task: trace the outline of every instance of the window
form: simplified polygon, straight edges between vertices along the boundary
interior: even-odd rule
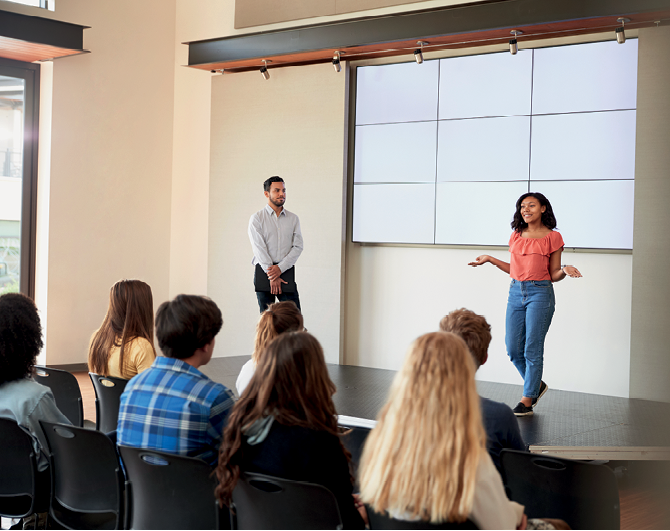
[[[34,293],[35,222],[37,167],[37,138],[39,65],[0,59],[0,294],[8,292],[21,292],[32,297]]]
[[[9,1],[29,6],[47,9],[54,12],[55,6],[55,0],[7,0]]]

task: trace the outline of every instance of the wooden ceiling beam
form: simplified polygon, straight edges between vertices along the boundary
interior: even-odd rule
[[[260,68],[263,59],[272,60],[271,68],[284,66],[330,62],[335,51],[342,51],[344,60],[411,55],[419,40],[430,42],[423,50],[427,52],[452,48],[505,43],[510,39],[510,29],[521,29],[525,34],[518,39],[521,47],[524,39],[537,39],[611,31],[619,25],[615,19],[622,16],[630,19],[626,26],[631,28],[648,27],[660,19],[664,24],[670,22],[670,0],[560,0],[494,0],[489,2],[377,17],[360,18],[336,23],[320,24],[280,30],[239,35],[186,43],[189,47],[189,67],[205,70],[245,71]]]
[[[0,10],[0,57],[27,62],[46,60],[88,52],[83,49],[83,30],[88,27],[46,18],[26,15]]]

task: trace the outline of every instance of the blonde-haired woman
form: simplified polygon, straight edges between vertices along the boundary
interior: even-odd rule
[[[245,363],[236,381],[237,394],[241,396],[254,374],[255,369],[258,364],[260,354],[271,341],[279,335],[288,331],[302,331],[304,327],[302,314],[293,301],[286,301],[270,304],[266,310],[262,313],[256,328],[256,336],[251,360]]]
[[[486,450],[485,435],[481,420],[480,403],[474,380],[475,365],[463,340],[451,333],[437,332],[421,336],[413,344],[402,368],[395,377],[387,402],[380,413],[377,424],[368,437],[362,455],[359,480],[361,500],[377,512],[387,511],[393,518],[431,522],[462,522],[469,518],[481,529],[525,529],[526,523],[523,506],[507,499],[501,479]]]

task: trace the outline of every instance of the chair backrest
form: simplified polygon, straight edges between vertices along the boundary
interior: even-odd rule
[[[348,430],[350,430],[341,437],[343,445],[351,453],[351,460],[355,470],[358,468],[364,445],[366,439],[371,430],[370,428],[358,427],[352,427],[341,425],[339,426]]]
[[[41,425],[49,446],[52,477],[52,495],[50,513],[61,525],[70,528],[97,528],[118,529],[122,527],[123,482],[116,448],[110,439],[102,432],[62,424],[40,421]]]
[[[116,430],[117,426],[120,403],[120,398],[129,380],[112,377],[103,376],[89,372],[89,375],[93,384],[96,396],[96,430],[104,432],[110,432]]]
[[[614,472],[607,466],[510,450],[502,450],[501,457],[504,482],[510,498],[524,505],[528,518],[562,518],[574,529],[620,529],[620,513],[618,489]]]
[[[126,485],[128,517],[126,523],[127,529],[218,529],[218,511],[214,491],[216,483],[212,468],[206,463],[199,459],[120,445],[119,449],[128,479]]]
[[[83,427],[84,417],[82,396],[78,382],[75,376],[69,372],[62,370],[40,366],[36,366],[34,377],[35,381],[50,388],[54,396],[58,408],[70,421],[75,426]]]
[[[19,427],[14,420],[0,418],[0,515],[6,517],[22,518],[35,512],[36,502],[36,483],[37,465],[31,437]]]
[[[423,521],[414,521],[400,520],[393,518],[387,513],[380,513],[376,512],[366,505],[367,514],[368,516],[370,529],[399,530],[438,530],[442,529],[459,530],[475,530],[479,528],[469,519],[462,523],[448,522],[433,524]]]
[[[333,494],[324,486],[305,482],[288,480],[255,473],[242,473],[232,495],[234,509],[235,529],[342,529],[342,524],[337,502]]]

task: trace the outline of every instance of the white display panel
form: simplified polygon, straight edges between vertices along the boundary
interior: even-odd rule
[[[353,207],[353,241],[358,242],[419,243],[434,243],[435,184],[355,184],[354,188]]]
[[[439,119],[523,115],[530,115],[531,108],[532,50],[522,50],[514,56],[507,52],[483,55],[459,57],[440,60],[440,96]]]
[[[481,245],[507,245],[512,231],[510,224],[514,215],[516,202],[520,196],[528,191],[528,182],[453,182],[437,184],[436,209],[436,233],[435,244],[470,244],[474,241]]]
[[[536,180],[614,179],[633,179],[635,170],[635,154],[636,110],[626,111],[602,112],[540,116],[532,116],[531,179]]]
[[[615,249],[632,249],[632,214],[635,162],[637,39],[629,39],[623,47],[613,41],[521,51],[515,56],[503,53],[442,59],[438,61],[364,67],[357,68],[357,91],[354,166],[353,240],[361,242],[461,244],[466,245],[507,245],[514,203],[528,188],[553,194],[566,215],[559,226],[570,239],[569,247]],[[577,204],[575,195],[591,193],[597,201],[605,201],[604,218]],[[482,222],[470,220],[472,195],[479,195]],[[614,219],[606,233],[591,228]],[[491,215],[504,222],[491,223]]]
[[[532,114],[579,112],[602,110],[636,109],[638,39],[628,39],[624,45],[620,45],[615,41],[537,49],[534,52],[533,99]]]
[[[435,182],[437,142],[437,121],[376,125],[356,126],[354,182]]]
[[[633,248],[633,225],[634,181],[630,180],[613,181],[575,181],[553,182],[531,182],[530,191],[543,193],[550,202],[557,220],[557,226],[563,237],[566,247],[625,249]]]
[[[530,117],[485,118],[439,121],[438,158],[438,181],[501,181],[528,180],[529,172],[529,151]]]
[[[414,62],[397,64],[357,68],[356,125],[433,120],[437,119],[437,108],[439,61],[433,60],[419,65]]]

